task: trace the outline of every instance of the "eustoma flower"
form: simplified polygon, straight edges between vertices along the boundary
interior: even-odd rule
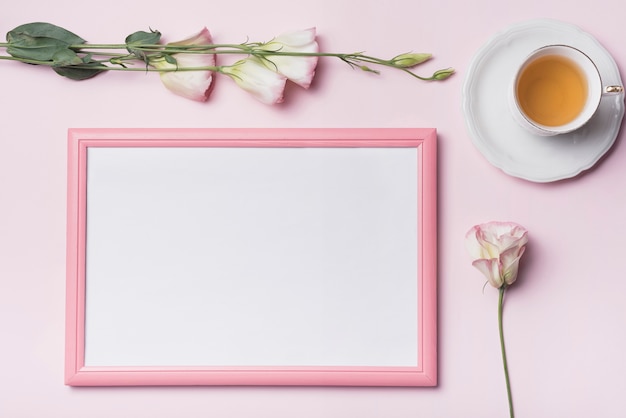
[[[215,66],[215,54],[174,53],[169,56],[169,60],[164,57],[160,57],[150,61],[150,65],[160,70],[160,77],[165,87],[176,94],[189,99],[197,101],[206,101],[210,94],[212,87],[213,75],[213,71],[209,70],[187,71],[186,68],[203,68]],[[185,40],[167,44],[168,47],[175,48],[182,46],[195,45],[212,45],[212,39],[210,33],[206,27],[197,34]]]
[[[91,44],[73,33],[53,24],[42,22],[34,22],[19,26],[8,32],[6,43],[0,43],[0,48],[5,48],[8,55],[0,55],[0,60],[8,60],[50,67],[59,75],[75,80],[86,80],[106,71],[159,71],[163,85],[176,94],[197,101],[206,101],[211,91],[214,73],[227,74],[241,87],[263,102],[273,104],[282,102],[285,83],[289,80],[304,88],[309,88],[313,79],[319,57],[331,57],[338,58],[352,67],[367,72],[379,73],[370,66],[379,66],[397,69],[417,79],[427,81],[441,81],[451,76],[455,72],[452,68],[441,69],[426,77],[416,74],[412,68],[432,58],[430,53],[405,53],[390,59],[382,59],[359,52],[349,53],[321,52],[316,39],[316,28],[312,28],[282,34],[267,42],[256,42],[213,44],[209,31],[205,28],[196,35],[185,40],[164,45],[160,43],[161,33],[155,30],[135,32],[128,36],[123,44]],[[229,66],[216,66],[216,54],[239,54],[246,57]]]
[[[526,230],[518,224],[507,222],[491,222],[475,226],[466,234],[466,246],[473,260],[473,265],[485,275],[491,285],[497,288],[512,284],[517,278],[520,259],[524,252],[528,239]]]
[[[306,30],[292,32],[283,34],[266,43],[260,44],[261,45],[252,49],[252,55],[256,53],[262,63],[270,69],[275,71],[284,76],[293,82],[304,88],[309,88],[315,73],[315,69],[318,61],[318,56],[301,56],[296,54],[307,54],[319,52],[319,47],[316,41],[316,28],[310,28]],[[293,55],[272,55],[271,52],[280,52],[286,54],[295,54]],[[260,51],[263,55],[258,55]]]
[[[527,230],[518,224],[510,222],[490,222],[475,226],[467,232],[465,241],[468,250],[473,260],[473,265],[484,274],[491,285],[499,289],[498,312],[498,321],[501,350],[510,416],[514,417],[513,405],[504,340],[502,315],[504,295],[507,288],[517,280],[520,258],[524,254],[528,238]]]

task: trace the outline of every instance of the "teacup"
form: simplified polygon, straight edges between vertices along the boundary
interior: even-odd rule
[[[514,118],[520,125],[536,135],[551,136],[571,132],[585,125],[597,111],[603,94],[623,93],[623,86],[604,86],[599,72],[593,61],[581,51],[573,47],[564,45],[548,45],[533,51],[518,68],[509,91],[509,104]]]

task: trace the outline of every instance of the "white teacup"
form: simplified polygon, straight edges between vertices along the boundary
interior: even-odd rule
[[[509,103],[513,117],[520,125],[536,135],[551,136],[566,133],[578,129],[588,122],[598,109],[603,94],[623,93],[623,86],[604,86],[599,72],[593,61],[581,51],[573,47],[564,45],[548,45],[533,51],[522,63],[516,73],[509,91]]]

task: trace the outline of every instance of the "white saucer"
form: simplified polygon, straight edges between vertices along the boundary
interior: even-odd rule
[[[623,85],[615,62],[609,53],[591,36],[575,26],[554,20],[540,19],[515,25],[497,34],[478,51],[471,62],[463,89],[463,108],[468,129],[474,144],[490,163],[513,176],[536,182],[550,182],[572,177],[593,166],[612,146],[618,134],[624,114],[624,94],[603,96],[597,113],[585,126],[574,132],[553,137],[542,137],[533,135],[517,124],[510,113],[507,101],[507,89],[518,65],[532,51],[546,44],[567,44],[575,47],[586,53],[596,64],[600,72],[604,85]]]

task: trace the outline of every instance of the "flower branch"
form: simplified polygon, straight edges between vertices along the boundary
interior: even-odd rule
[[[514,418],[514,412],[508,365],[505,346],[503,324],[503,308],[505,292],[517,279],[520,260],[525,251],[528,240],[528,234],[525,228],[517,224],[509,222],[487,222],[489,223],[474,226],[467,233],[465,238],[466,246],[473,260],[472,265],[482,272],[488,283],[499,290],[498,309],[498,326],[502,359],[510,418]]]
[[[165,86],[174,93],[193,100],[202,101],[207,100],[213,85],[213,74],[227,75],[239,86],[264,103],[272,104],[282,102],[285,83],[289,81],[308,89],[314,76],[318,59],[324,57],[337,58],[355,68],[367,72],[380,73],[374,66],[398,69],[422,81],[438,81],[446,79],[455,72],[450,68],[438,70],[429,76],[418,75],[412,69],[433,57],[429,53],[407,53],[398,55],[390,59],[383,59],[367,55],[361,52],[351,53],[320,52],[317,44],[315,28],[283,34],[267,42],[247,42],[239,44],[214,44],[208,29],[204,28],[197,34],[183,41],[161,44],[161,33],[153,30],[149,32],[139,31],[128,36],[123,44],[89,44],[85,40],[63,28],[47,23],[38,22],[22,25],[7,33],[7,43],[0,43],[0,48],[5,48],[8,55],[0,55],[0,59],[50,67],[59,75],[75,80],[85,80],[107,71],[135,71],[158,72]],[[216,65],[217,55],[244,55],[245,57],[231,65]]]

